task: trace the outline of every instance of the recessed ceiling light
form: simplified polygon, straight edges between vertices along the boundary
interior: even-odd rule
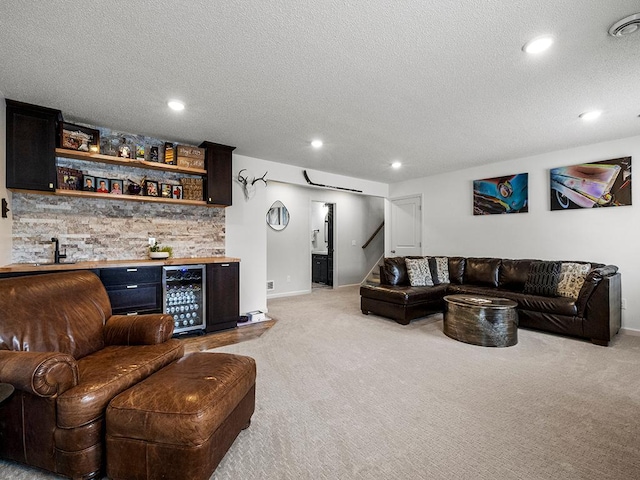
[[[172,109],[176,111],[181,111],[185,109],[185,105],[184,103],[177,100],[172,100],[168,102],[168,106]]]
[[[522,48],[523,51],[530,54],[537,54],[542,52],[548,49],[552,45],[554,41],[553,37],[549,36],[542,36],[533,39],[526,43]]]
[[[316,139],[311,142],[311,146],[317,149],[321,148],[323,145],[323,144],[322,140]]]
[[[400,161],[395,161],[391,164],[392,168],[397,169],[401,168],[402,164]]]
[[[638,13],[624,18],[612,25],[608,31],[610,35],[616,37],[620,37],[628,35],[634,33],[640,29],[640,13]]]
[[[580,118],[585,121],[591,121],[596,119],[600,116],[602,112],[598,110],[593,110],[595,111],[591,111],[585,112],[579,115],[579,119]]]

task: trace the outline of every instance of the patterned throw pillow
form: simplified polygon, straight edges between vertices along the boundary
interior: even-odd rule
[[[428,257],[431,273],[434,285],[438,285],[444,283],[449,283],[450,281],[449,277],[448,262],[448,257]]]
[[[405,261],[411,286],[433,286],[433,282],[429,266],[428,259],[425,258],[415,259],[406,258]]]
[[[524,289],[524,294],[529,294],[545,296],[556,296],[559,278],[561,262],[536,261],[531,263]]]
[[[572,263],[568,262],[561,264],[559,279],[557,290],[557,295],[571,298],[575,300],[578,298],[580,291],[591,268],[591,264]]]

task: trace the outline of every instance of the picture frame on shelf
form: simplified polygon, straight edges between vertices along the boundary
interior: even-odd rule
[[[110,191],[110,183],[109,179],[105,178],[96,178],[95,180],[96,190],[94,190],[98,193],[109,193]]]
[[[173,186],[174,185],[163,183],[161,185],[160,193],[161,191],[160,196],[164,198],[172,198],[172,194]]]
[[[138,160],[145,160],[145,145],[143,144],[137,144],[135,148],[135,158]]]
[[[182,185],[173,185],[172,194],[172,198],[175,199],[183,199],[183,189]]]
[[[58,166],[57,169],[57,188],[63,190],[79,190],[82,186],[82,180],[83,176],[82,171],[75,169],[66,167],[62,167]]]
[[[121,158],[133,159],[134,157],[134,153],[130,145],[126,144],[127,143],[123,143],[118,146],[118,157]]]
[[[149,149],[149,161],[154,162],[159,162],[159,150],[158,146],[151,146]]]
[[[83,175],[83,186],[82,190],[85,191],[91,192],[95,192],[96,188],[96,180],[94,176],[87,175]]]
[[[93,153],[100,153],[100,133],[98,129],[87,127],[66,122],[62,122],[60,126],[60,147],[65,149]]]
[[[146,195],[152,197],[158,197],[158,182],[154,181],[151,181],[147,180],[146,183]]]
[[[115,179],[110,179],[110,193],[119,195],[123,194],[123,180]]]

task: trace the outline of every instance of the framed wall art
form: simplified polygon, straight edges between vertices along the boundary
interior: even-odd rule
[[[473,181],[473,215],[482,215],[516,213],[521,213],[528,212],[528,173],[522,173],[505,176],[483,179]]]
[[[586,208],[623,206],[632,205],[631,184],[631,157],[624,157],[615,159],[555,168],[550,170],[550,200],[551,210],[579,209]]]

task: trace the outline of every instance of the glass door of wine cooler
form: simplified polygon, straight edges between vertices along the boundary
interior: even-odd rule
[[[206,324],[205,274],[205,265],[192,265],[188,266],[163,266],[163,312],[174,317],[174,334],[180,334],[200,330],[204,331]]]

